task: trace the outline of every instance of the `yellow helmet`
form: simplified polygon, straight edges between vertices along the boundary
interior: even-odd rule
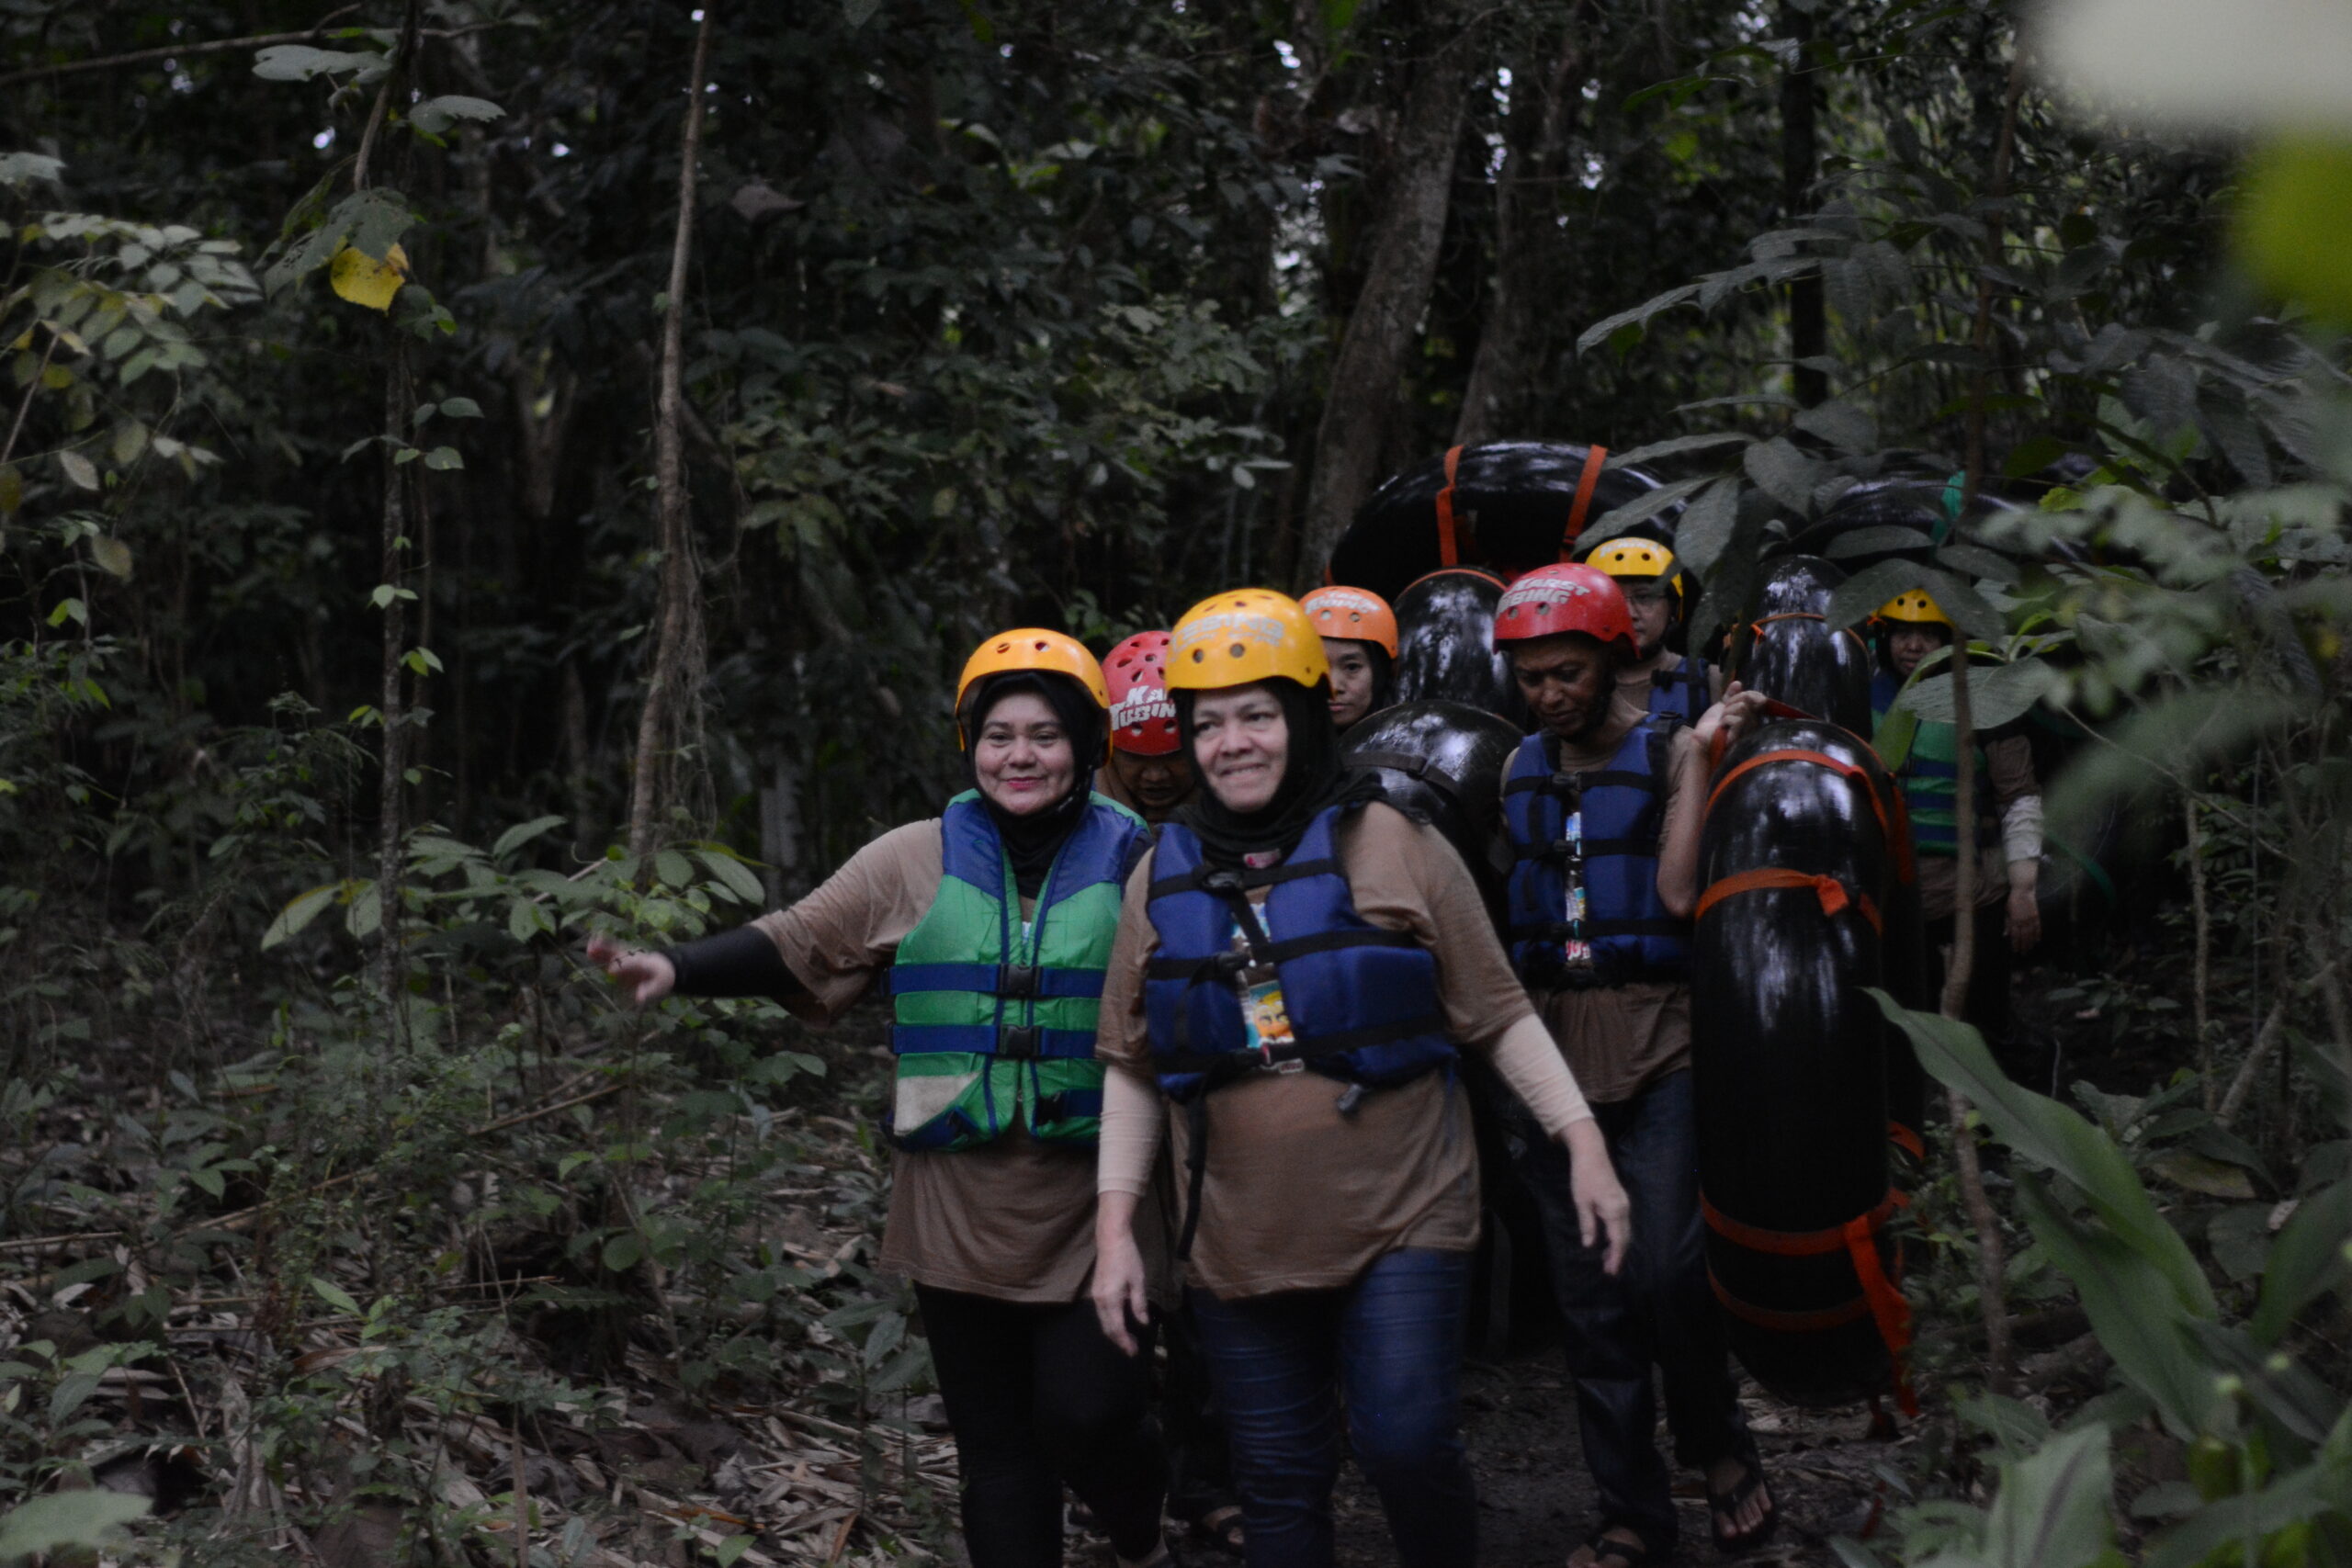
[[[1951,619],[1924,590],[1915,589],[1898,594],[1878,609],[1875,615],[1880,621],[1914,624],[1939,624],[1951,627],[1955,626]]]
[[[1584,562],[1614,579],[1666,579],[1667,586],[1679,598],[1682,592],[1682,579],[1674,554],[1668,547],[1651,539],[1623,535],[1604,542],[1592,550]]]
[[[1280,677],[1310,688],[1328,678],[1329,669],[1318,628],[1297,602],[1279,592],[1260,589],[1242,589],[1216,594],[1197,604],[1176,622],[1165,668],[1170,690],[1213,691]]]
[[[1109,707],[1108,688],[1098,660],[1081,644],[1069,635],[1043,628],[1029,627],[1009,630],[985,640],[967,660],[958,682],[956,703],[959,746],[967,746],[961,712],[975,682],[989,675],[1011,671],[1032,671],[1060,675],[1077,682],[1103,710]]]

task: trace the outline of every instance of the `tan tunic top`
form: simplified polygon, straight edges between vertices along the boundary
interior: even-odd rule
[[[1464,1091],[1451,1074],[1430,1074],[1404,1086],[1366,1095],[1351,1116],[1340,1116],[1335,1103],[1346,1087],[1318,1073],[1252,1075],[1206,1098],[1209,1146],[1202,1213],[1188,1277],[1222,1299],[1344,1286],[1386,1252],[1407,1247],[1467,1251],[1478,1238],[1479,1203],[1475,1149]],[[1446,840],[1384,804],[1373,804],[1341,822],[1335,846],[1360,916],[1374,926],[1412,932],[1432,953],[1449,1033],[1457,1043],[1487,1049],[1532,1009],[1492,931],[1477,886]],[[1156,854],[1145,858],[1128,883],[1118,940],[1106,977],[1098,1053],[1114,1065],[1148,1073],[1151,1060],[1141,992],[1145,968],[1159,943],[1145,908]],[[1183,1173],[1189,1151],[1188,1120],[1181,1109],[1171,1115],[1175,1169]]]
[[[1588,1099],[1596,1104],[1628,1100],[1667,1076],[1690,1066],[1689,987],[1673,981],[1634,981],[1619,987],[1532,991],[1533,1002]],[[1638,690],[1621,682],[1610,722],[1595,739],[1582,744],[1562,744],[1561,766],[1567,771],[1585,773],[1606,766],[1633,728],[1646,713],[1646,675]],[[1671,760],[1697,741],[1688,728],[1677,729],[1661,793],[1660,818],[1670,815],[1679,775]]]
[[[1091,1147],[1040,1145],[1017,1129],[989,1145],[952,1153],[896,1153],[880,1265],[928,1286],[1023,1303],[1068,1303],[1082,1293],[1092,1269],[1095,1157]],[[893,960],[899,943],[929,911],[944,875],[941,821],[935,818],[901,826],[875,840],[797,905],[757,919],[808,995],[790,1002],[795,1012],[821,1023],[841,1016]]]
[[[2041,793],[2033,767],[2030,740],[2020,735],[1992,739],[1984,746],[1989,779],[1977,781],[1979,789],[1990,786],[1996,818],[2016,799]],[[1917,855],[1917,876],[1923,917],[1932,919],[1951,916],[1957,903],[1958,860],[1952,855]],[[2004,901],[2009,891],[2005,850],[1997,842],[1980,851],[1976,899],[1979,908]]]

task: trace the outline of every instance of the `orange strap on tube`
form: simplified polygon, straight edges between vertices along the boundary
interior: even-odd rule
[[[1809,888],[1816,895],[1825,917],[1834,917],[1851,906],[1883,934],[1883,920],[1873,902],[1865,895],[1851,889],[1836,877],[1776,867],[1762,867],[1733,874],[1712,885],[1700,897],[1691,919],[1702,918],[1712,907],[1728,897],[1755,891]]]
[[[1907,819],[1902,816],[1899,799],[1891,809],[1866,769],[1823,752],[1797,748],[1757,753],[1724,773],[1716,780],[1704,809],[1710,814],[1725,788],[1744,773],[1771,762],[1797,761],[1828,768],[1861,787],[1878,819],[1895,860],[1898,878],[1908,885],[1916,876]]]
[[[1443,457],[1444,484],[1434,498],[1441,566],[1449,568],[1458,565],[1458,549],[1453,502],[1457,468],[1463,447],[1456,446],[1448,449]]]
[[[1570,560],[1586,525],[1589,510],[1605,465],[1608,450],[1605,446],[1592,446],[1589,449],[1566,525],[1559,557],[1562,561]]]
[[[1925,1160],[1924,1142],[1917,1131],[1900,1122],[1890,1120],[1888,1126],[1889,1140],[1905,1151],[1916,1160]]]
[[[1836,1308],[1800,1314],[1772,1313],[1733,1299],[1718,1281],[1713,1286],[1720,1301],[1736,1314],[1760,1326],[1789,1332],[1816,1331],[1856,1321],[1866,1314],[1873,1319],[1894,1369],[1897,1399],[1906,1416],[1918,1412],[1907,1369],[1907,1351],[1912,1340],[1910,1305],[1880,1264],[1874,1235],[1895,1210],[1908,1203],[1908,1197],[1891,1189],[1878,1206],[1831,1229],[1802,1233],[1776,1232],[1745,1224],[1721,1213],[1702,1193],[1702,1212],[1708,1227],[1743,1249],[1784,1257],[1822,1256],[1844,1250],[1863,1292],[1859,1300]]]

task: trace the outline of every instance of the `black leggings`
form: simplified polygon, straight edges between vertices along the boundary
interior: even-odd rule
[[[1133,1561],[1150,1555],[1159,1539],[1166,1474],[1158,1428],[1148,1411],[1150,1343],[1131,1358],[1104,1338],[1091,1301],[1057,1304],[1015,1303],[918,1285],[917,1292],[948,1419],[958,1447],[962,1521],[972,1568],[1056,1568],[1062,1562],[1062,1482],[1092,1509],[1118,1555]]]

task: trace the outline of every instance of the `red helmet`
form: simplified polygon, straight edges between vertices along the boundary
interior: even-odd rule
[[[1138,755],[1167,755],[1179,750],[1180,739],[1174,706],[1166,689],[1165,662],[1171,638],[1170,632],[1154,630],[1137,633],[1115,646],[1102,660],[1109,694],[1113,748]]]
[[[1629,610],[1621,590],[1612,577],[1590,566],[1566,563],[1542,566],[1516,579],[1501,596],[1497,608],[1494,640],[1498,645],[1568,634],[1587,636],[1605,644],[1617,643],[1628,657],[1636,649]]]

